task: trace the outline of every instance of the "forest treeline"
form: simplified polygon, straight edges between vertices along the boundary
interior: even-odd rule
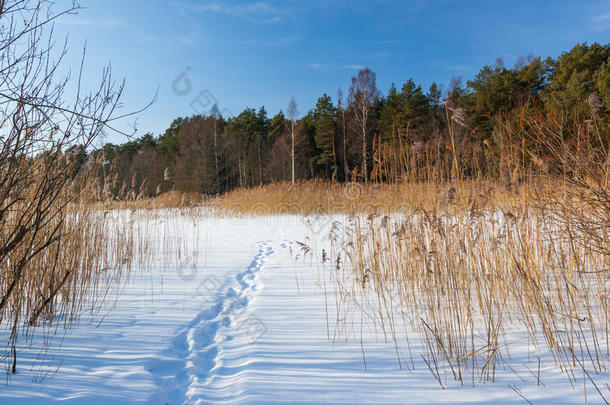
[[[346,94],[322,95],[313,109],[297,118],[298,104],[292,99],[286,111],[270,117],[265,108],[248,108],[235,117],[223,117],[215,106],[206,116],[177,117],[165,132],[158,136],[148,134],[120,145],[110,144],[88,154],[83,151],[83,170],[96,177],[102,198],[122,199],[154,196],[170,190],[215,194],[241,187],[257,186],[274,182],[320,178],[341,181],[449,181],[466,178],[491,178],[510,184],[521,182],[525,177],[553,170],[556,151],[549,151],[549,136],[571,146],[587,160],[591,148],[608,154],[610,105],[610,44],[578,44],[557,58],[521,57],[513,67],[507,67],[499,58],[493,65],[485,66],[470,80],[453,79],[446,89],[434,82],[426,91],[411,78],[398,85],[392,85],[386,95],[377,90],[375,72],[363,68],[353,79]]]

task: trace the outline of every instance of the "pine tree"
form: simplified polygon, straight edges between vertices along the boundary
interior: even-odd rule
[[[337,168],[336,147],[335,141],[336,135],[336,111],[331,99],[328,95],[325,94],[319,98],[313,113],[315,125],[315,136],[314,136],[316,147],[319,152],[315,159],[317,164],[323,166],[327,175]]]

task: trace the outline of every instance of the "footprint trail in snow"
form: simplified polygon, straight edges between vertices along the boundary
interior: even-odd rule
[[[233,284],[217,297],[213,305],[200,313],[191,323],[174,338],[171,350],[174,359],[151,365],[151,373],[160,372],[165,375],[157,376],[158,385],[162,387],[161,392],[151,398],[151,403],[182,404],[200,403],[205,399],[209,384],[219,367],[223,349],[222,345],[224,341],[233,339],[232,332],[247,332],[251,343],[266,330],[254,315],[247,316],[247,307],[261,285],[257,280],[257,274],[262,270],[267,259],[274,252],[269,242],[260,242],[258,252],[246,270],[238,274],[235,278]]]

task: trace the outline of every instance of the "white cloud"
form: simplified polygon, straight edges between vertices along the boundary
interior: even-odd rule
[[[202,36],[199,30],[191,30],[187,35],[179,37],[178,41],[185,45],[189,46],[193,46],[196,45],[202,41]]]
[[[379,45],[392,44],[400,44],[401,42],[400,40],[388,39],[386,40],[366,40],[362,43]]]
[[[257,2],[245,5],[213,3],[198,5],[182,6],[194,12],[211,12],[224,14],[245,19],[249,21],[261,24],[267,24],[280,22],[285,15],[290,11],[286,9],[280,9],[274,5],[268,2]]]
[[[321,70],[329,66],[327,65],[326,65],[318,63],[313,63],[309,64],[309,67],[315,70]]]
[[[106,28],[115,28],[120,27],[127,26],[126,22],[119,20],[115,18],[103,19],[96,20],[77,17],[67,17],[60,20],[59,21],[60,24],[71,25],[85,26],[89,27]]]
[[[608,30],[610,27],[610,13],[606,13],[608,14],[604,14],[598,15],[596,16],[591,19],[592,23],[592,27],[595,31],[599,31],[600,32]]]
[[[596,22],[610,21],[610,12],[609,14],[601,15],[593,17],[593,21]]]
[[[275,46],[286,46],[294,43],[299,41],[301,37],[292,36],[290,37],[280,37],[264,39],[265,38],[255,38],[243,41],[237,43],[248,45],[252,45]]]
[[[342,65],[335,63],[326,64],[320,63],[310,63],[308,66],[312,69],[320,71],[321,70],[335,69],[356,70],[360,70],[365,68],[366,67],[362,65],[352,64]]]

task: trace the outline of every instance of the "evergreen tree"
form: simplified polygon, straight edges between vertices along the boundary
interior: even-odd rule
[[[442,105],[442,88],[435,82],[433,82],[430,87],[427,96],[428,102],[431,109],[436,110]]]
[[[593,77],[594,82],[595,90],[605,110],[604,112],[607,116],[610,115],[610,56],[606,62],[602,65],[600,69],[596,71]]]
[[[324,167],[327,176],[337,167],[336,148],[336,141],[335,143],[337,125],[336,122],[336,110],[329,95],[325,94],[319,98],[313,113],[315,124],[315,134],[314,138],[318,154],[315,158],[317,164]]]
[[[403,132],[408,128],[412,130],[418,129],[427,119],[429,108],[429,100],[423,92],[420,86],[416,86],[412,79],[409,79],[403,86],[400,93],[398,93],[393,83],[384,102],[380,115],[380,128],[385,140],[392,138],[398,132]]]
[[[178,117],[172,122],[170,126],[159,139],[157,149],[158,152],[168,165],[171,164],[174,158],[179,151],[180,147],[178,140],[178,134],[182,126],[189,121],[189,117]]]
[[[285,133],[286,119],[282,110],[273,117],[269,123],[268,135],[269,137],[269,143],[272,144],[281,136]]]
[[[574,46],[570,51],[563,53],[554,64],[551,79],[550,89],[555,96],[560,97],[568,109],[580,102],[587,99],[592,92],[596,90],[597,85],[594,79],[596,72],[603,69],[603,65],[610,59],[610,44],[605,45],[601,45],[597,43],[590,45],[585,43]]]

